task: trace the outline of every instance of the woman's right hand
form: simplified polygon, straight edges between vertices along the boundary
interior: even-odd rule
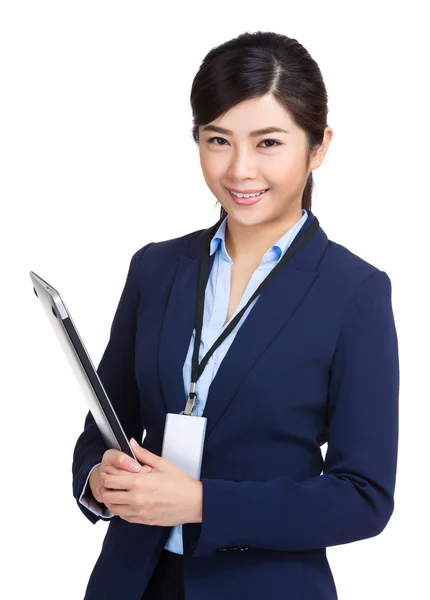
[[[98,491],[103,485],[100,480],[100,474],[103,472],[111,474],[117,474],[125,470],[131,472],[141,472],[148,473],[153,470],[151,466],[147,465],[142,465],[122,451],[115,449],[108,449],[103,456],[101,464],[95,467],[92,472],[89,479],[89,483],[93,496],[98,502],[103,503]],[[133,465],[139,465],[137,470],[133,469]]]

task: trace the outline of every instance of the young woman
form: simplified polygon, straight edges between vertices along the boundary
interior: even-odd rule
[[[73,455],[73,492],[80,509],[92,523],[108,518],[110,522],[100,555],[87,586],[85,600],[220,600],[337,599],[336,589],[325,548],[381,534],[393,513],[397,457],[399,371],[397,338],[391,302],[391,282],[387,274],[327,237],[311,209],[312,173],[324,160],[333,132],[327,124],[327,93],[318,65],[297,41],[276,33],[246,33],[208,52],[194,80],[191,95],[194,124],[193,131],[206,183],[221,205],[220,220],[211,227],[166,241],[147,244],[134,253],[98,373],[129,438],[135,438],[135,454],[140,463],[135,473],[125,453],[107,448],[89,411]],[[191,428],[206,420],[200,477],[194,477],[161,454],[167,414],[180,415]],[[321,446],[328,443],[324,461]]]

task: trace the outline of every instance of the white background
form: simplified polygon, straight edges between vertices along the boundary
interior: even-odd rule
[[[391,277],[401,362],[400,433],[395,512],[379,537],[327,549],[340,600],[428,598],[429,476],[428,295],[429,188],[427,183],[429,130],[429,49],[424,2],[216,2],[164,2],[158,5],[134,1],[6,1],[0,4],[0,78],[1,310],[0,315],[2,426],[0,439],[3,464],[1,481],[2,547],[7,553],[0,582],[0,597],[7,599],[37,598],[71,600],[82,598],[108,525],[100,520],[95,527],[81,513],[72,494],[71,462],[75,441],[81,432],[88,407],[34,294],[28,272],[33,270],[60,290],[95,365],[101,358],[132,254],[143,245],[211,226],[219,217],[219,209],[201,174],[198,150],[191,137],[190,88],[204,55],[213,47],[245,31],[272,30],[300,40],[320,66],[329,93],[329,123],[335,134],[323,165],[313,173],[316,184],[312,207],[327,235],[384,271]]]

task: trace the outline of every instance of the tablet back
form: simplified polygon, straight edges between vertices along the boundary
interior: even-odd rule
[[[132,449],[99,377],[89,356],[67,308],[58,291],[34,272],[30,270],[30,277],[32,281],[34,293],[38,297],[48,319],[76,377],[93,416],[108,448],[114,448],[122,451],[136,459]]]

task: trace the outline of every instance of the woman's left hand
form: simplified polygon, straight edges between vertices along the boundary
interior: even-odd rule
[[[119,474],[100,473],[100,479],[102,486],[100,492],[103,503],[116,515],[131,523],[165,526],[174,526],[186,523],[193,523],[202,522],[202,484],[200,480],[195,479],[165,458],[152,453],[142,447],[132,437],[130,441],[136,458],[144,464],[152,467],[152,471],[132,473],[125,470]]]

